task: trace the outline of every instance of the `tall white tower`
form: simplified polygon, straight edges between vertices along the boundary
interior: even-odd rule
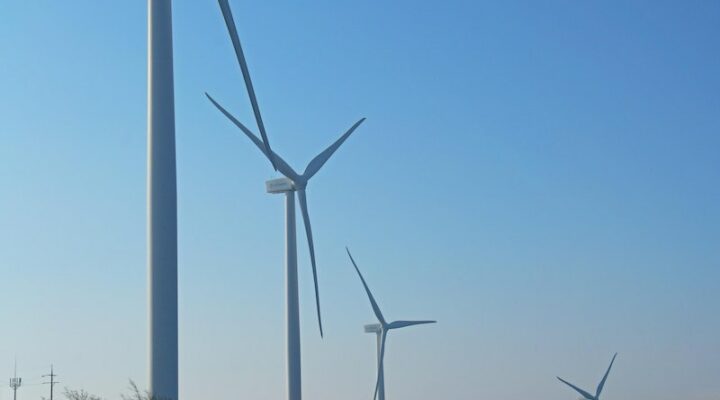
[[[171,0],[148,0],[148,151],[147,155],[148,181],[148,228],[149,330],[149,392],[159,399],[178,400],[178,304],[177,277],[177,221],[175,131]]]

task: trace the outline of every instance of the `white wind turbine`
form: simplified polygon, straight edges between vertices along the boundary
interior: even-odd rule
[[[297,254],[295,222],[295,192],[297,192],[309,247],[314,284],[316,305],[320,335],[323,336],[315,253],[306,197],[306,188],[309,181],[322,167],[334,153],[365,119],[360,119],[335,142],[310,161],[303,173],[298,173],[281,157],[270,149],[261,116],[245,59],[233,20],[230,8],[227,0],[219,0],[220,5],[244,78],[262,140],[258,137],[207,93],[208,99],[234,124],[249,138],[270,161],[275,169],[286,177],[265,182],[269,193],[286,193],[286,287],[287,349],[288,399],[293,400],[301,400],[301,362],[297,262]]]
[[[604,376],[598,386],[596,392],[594,396],[593,395],[566,381],[559,377],[557,377],[560,381],[567,385],[582,395],[584,399],[591,400],[600,400],[600,395],[603,389],[607,379],[616,357],[618,353],[615,353],[607,370]]]
[[[351,261],[361,280],[379,324],[365,325],[365,331],[369,333],[376,333],[378,338],[378,373],[374,395],[374,399],[385,400],[384,375],[384,356],[388,331],[392,330],[416,325],[437,323],[433,320],[405,321],[402,320],[390,322],[386,321],[363,276],[353,258],[347,246],[346,250]]]

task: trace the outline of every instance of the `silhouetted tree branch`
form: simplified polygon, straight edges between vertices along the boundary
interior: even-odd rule
[[[66,387],[64,390],[63,394],[67,400],[104,400],[100,397],[95,395],[90,394],[83,390],[72,390]]]
[[[150,392],[146,390],[145,391],[141,391],[133,380],[129,380],[129,386],[130,394],[128,395],[122,394],[121,396],[122,400],[166,400],[162,398],[155,396],[151,396]]]
[[[140,390],[136,383],[132,380],[129,380],[129,394],[121,394],[120,396],[122,400],[167,400],[160,397],[150,395],[149,391]],[[63,392],[63,394],[67,400],[104,400],[102,397],[91,394],[82,389],[78,390],[72,390],[66,387]],[[44,397],[43,400],[47,400]]]

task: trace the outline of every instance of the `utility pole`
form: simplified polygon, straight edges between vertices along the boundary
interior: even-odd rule
[[[49,384],[50,386],[50,395],[49,400],[53,400],[53,393],[54,385],[61,382],[54,381],[57,376],[58,375],[54,374],[54,369],[52,363],[51,365],[51,369],[50,374],[41,376],[44,377],[48,377],[50,378],[50,382],[43,382],[43,384]]]
[[[17,400],[17,392],[18,388],[20,388],[22,384],[22,378],[17,377],[17,364],[15,361],[14,376],[14,377],[10,379],[10,387],[13,391],[13,400]]]

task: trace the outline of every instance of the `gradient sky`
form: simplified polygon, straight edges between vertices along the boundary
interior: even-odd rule
[[[604,393],[606,399],[717,400],[720,396],[720,60],[720,3],[716,1],[477,2],[357,1],[284,2],[272,1],[231,1],[272,144],[298,170],[360,117],[369,118],[310,183],[308,195],[317,248],[326,337],[321,341],[316,328],[309,261],[303,235],[299,232],[304,388],[306,399],[370,399],[374,382],[374,338],[361,330],[374,316],[343,249],[349,245],[388,319],[434,318],[440,323],[391,333],[387,356],[387,390],[389,399],[574,399],[578,396],[555,380],[557,374],[593,391],[614,352],[620,353]],[[54,362],[63,386],[86,389],[114,400],[131,378],[146,386],[146,2],[63,1],[0,1],[0,384],[0,399],[12,398],[6,385],[15,355],[26,384],[19,399],[36,399],[47,391],[40,378]],[[219,9],[214,1],[176,1],[174,7],[179,223],[181,397],[185,399],[280,399],[284,394],[283,199],[265,193],[264,180],[277,176],[257,149],[211,106],[202,93],[207,90],[253,127],[252,113]]]

